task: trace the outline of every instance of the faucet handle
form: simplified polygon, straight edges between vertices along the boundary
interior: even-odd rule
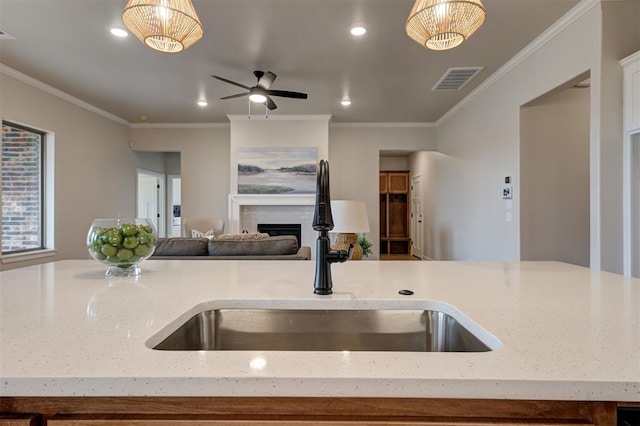
[[[348,250],[341,249],[337,249],[331,250],[326,254],[326,259],[328,263],[343,263],[347,261],[351,256],[353,250],[354,244],[349,244]]]
[[[347,259],[350,259],[353,251],[354,249],[354,244],[352,243],[350,243],[348,248],[347,255]]]
[[[337,250],[338,260],[338,262],[342,263],[350,259],[354,248],[354,246],[351,242],[347,250]]]

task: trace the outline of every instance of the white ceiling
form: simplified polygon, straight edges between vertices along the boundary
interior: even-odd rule
[[[463,45],[450,51],[436,52],[426,50],[405,35],[404,24],[414,0],[193,0],[205,31],[205,37],[188,50],[178,54],[164,54],[150,49],[132,35],[122,40],[109,34],[110,26],[123,26],[120,16],[126,0],[0,0],[0,30],[14,36],[13,40],[0,40],[0,62],[132,123],[139,122],[142,114],[152,123],[228,122],[226,114],[246,114],[249,110],[247,98],[224,100],[218,98],[241,92],[239,88],[211,78],[213,73],[252,87],[255,83],[252,70],[270,70],[279,75],[271,89],[308,92],[309,100],[274,98],[279,107],[269,114],[332,114],[334,122],[434,122],[520,50],[576,4],[579,0],[482,0],[488,12],[485,24]],[[431,92],[432,88],[449,67],[483,66],[484,70],[461,91]],[[369,30],[363,38],[355,38],[347,32],[353,23],[361,23]],[[339,105],[342,97],[350,97],[353,103],[349,108]],[[207,99],[210,105],[203,109],[195,104],[198,99]],[[252,114],[264,114],[264,108],[253,103]]]

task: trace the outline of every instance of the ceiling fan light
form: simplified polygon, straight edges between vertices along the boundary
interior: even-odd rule
[[[191,0],[128,0],[122,14],[122,19],[127,28],[149,47],[162,52],[175,53],[185,50],[202,38],[203,34],[203,29]]]
[[[262,95],[263,94],[254,93],[249,96],[249,98],[252,102],[259,103],[263,103],[267,100],[266,96]]]
[[[406,25],[406,31],[408,36],[424,47],[434,50],[447,50],[457,47],[473,34],[484,22],[486,12],[481,0],[416,0],[407,20]]]

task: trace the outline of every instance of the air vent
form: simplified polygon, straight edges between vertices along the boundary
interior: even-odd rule
[[[7,40],[14,39],[16,38],[7,33],[2,30],[0,30],[0,40]]]
[[[460,90],[474,77],[484,68],[482,67],[465,67],[463,68],[450,68],[436,84],[431,90]]]

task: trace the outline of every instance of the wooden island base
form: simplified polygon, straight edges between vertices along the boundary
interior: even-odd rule
[[[313,425],[347,426],[366,425],[396,425],[403,426],[426,425],[464,425],[468,426],[499,425],[584,425],[615,426],[617,404],[613,402],[540,401],[456,399],[383,398],[238,397],[0,397],[0,426],[125,426],[165,426],[174,425],[187,426],[231,425],[235,426],[258,425],[306,426]]]

